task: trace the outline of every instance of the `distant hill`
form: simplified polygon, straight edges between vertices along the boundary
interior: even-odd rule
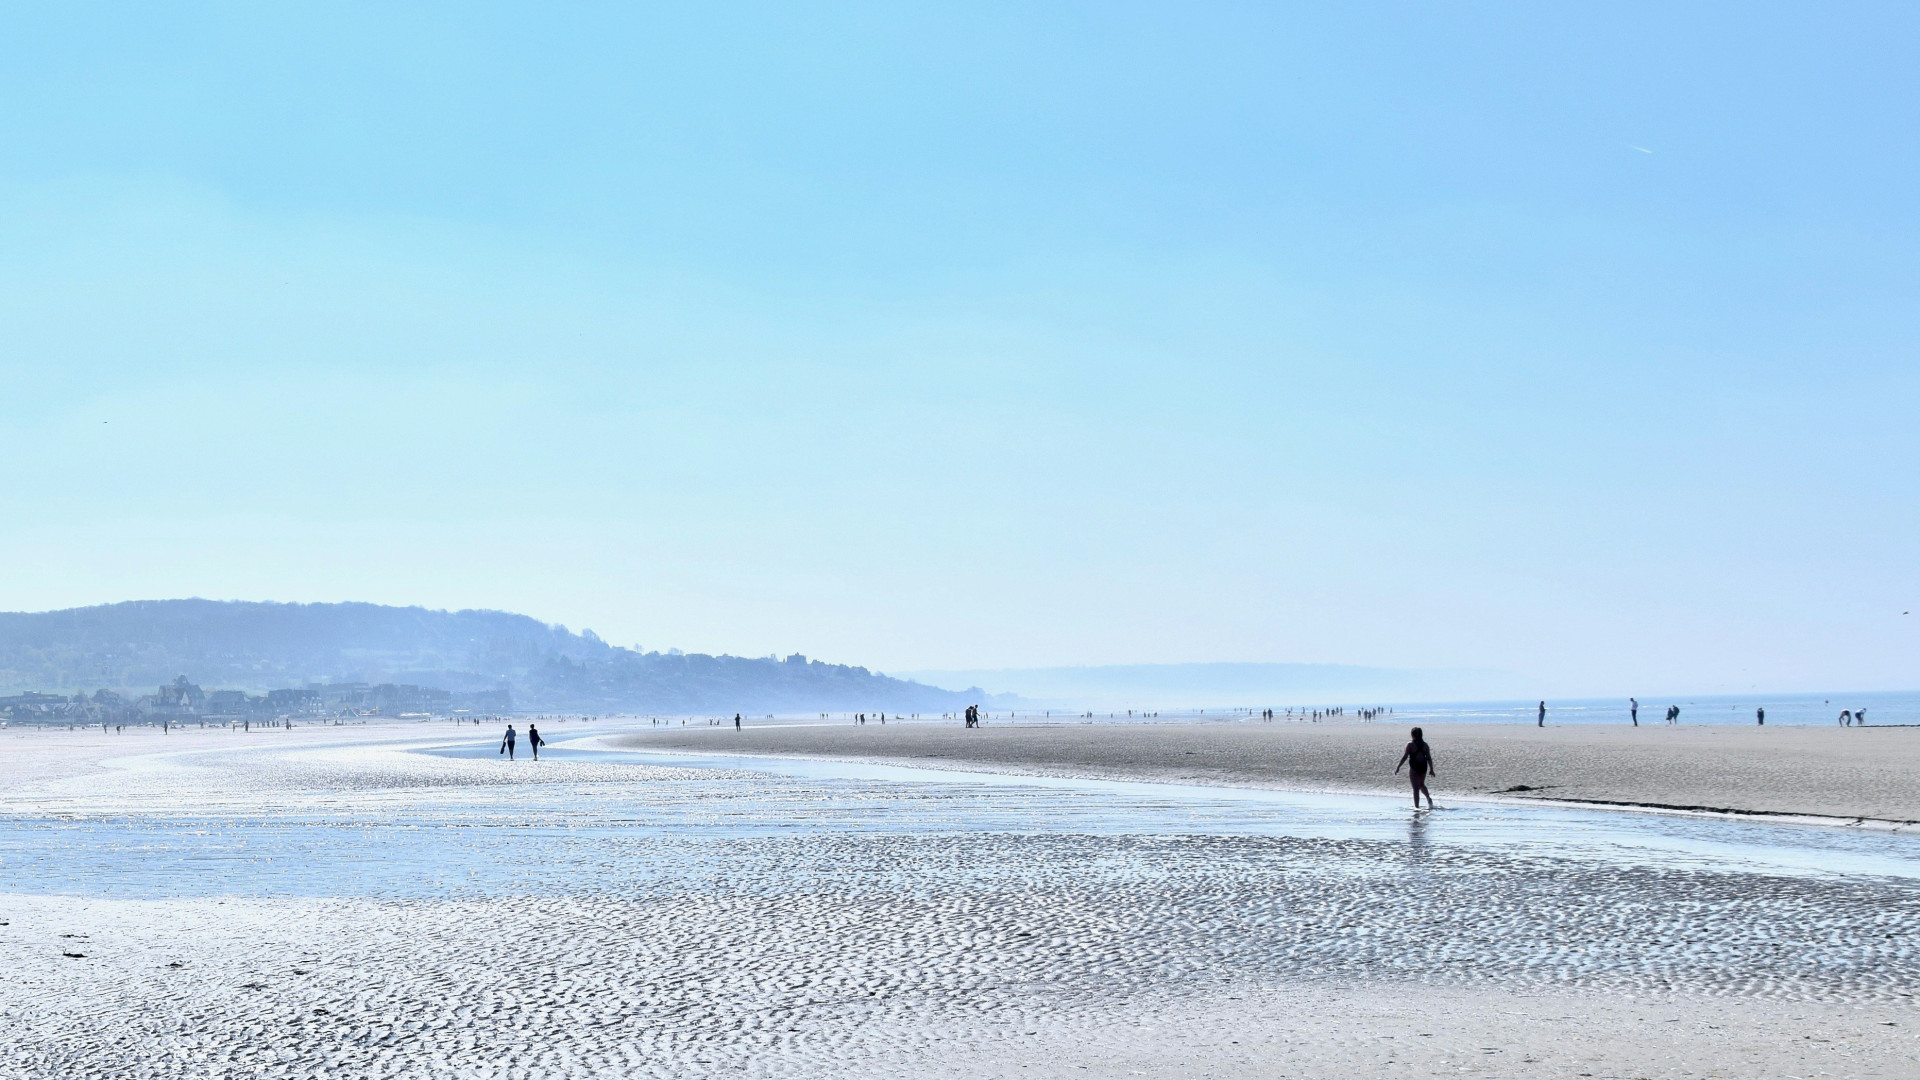
[[[525,710],[692,712],[773,712],[858,710],[951,711],[980,698],[843,666],[808,660],[646,653],[609,645],[588,630],[578,633],[519,614],[480,610],[445,611],[354,603],[314,604],[227,602],[193,599],[133,602],[37,613],[0,613],[0,692],[38,691],[70,694],[98,689],[148,691],[183,674],[199,685],[261,692],[327,682],[403,683],[459,691],[509,689],[516,706]]]

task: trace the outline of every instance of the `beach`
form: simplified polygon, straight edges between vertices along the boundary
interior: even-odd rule
[[[732,908],[729,922],[636,916],[622,904],[572,904],[546,915],[544,934],[513,933],[528,913],[518,904],[415,906],[303,901],[33,902],[8,906],[7,1077],[558,1077],[659,1076],[1244,1078],[1684,1076],[1910,1077],[1920,1060],[1911,1006],[1701,998],[1682,992],[1628,998],[1592,991],[1389,985],[1361,978],[1223,986],[1206,993],[1112,997],[1087,988],[1083,973],[1023,992],[984,988],[968,967],[994,968],[1004,948],[923,922],[918,965],[888,979],[846,963],[847,950],[803,951],[818,938],[777,930],[777,921]],[[982,954],[973,966],[952,954],[971,947]]]
[[[934,1076],[938,1077],[1909,1076],[1920,1063],[1913,987],[1920,982],[1920,855],[1907,835],[1497,803],[1417,815],[1386,799],[993,774],[742,756],[732,733],[541,722],[552,745],[539,763],[500,757],[496,731],[438,725],[159,734],[5,733],[0,785],[2,1076],[255,1077]],[[685,739],[722,755],[619,751]]]
[[[1430,785],[1435,795],[1571,801],[1904,823],[1920,821],[1920,729],[1648,724],[1629,726],[1446,723],[1426,726],[1437,774]],[[1233,722],[1190,724],[1075,722],[993,722],[969,731],[957,722],[750,724],[738,733],[729,727],[664,727],[629,735],[626,745],[659,749],[854,758],[916,765],[1169,782],[1273,787],[1320,791],[1405,793],[1405,776],[1392,773],[1410,725],[1383,720],[1374,722]]]

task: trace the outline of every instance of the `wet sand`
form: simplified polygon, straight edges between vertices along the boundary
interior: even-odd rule
[[[1413,815],[1396,841],[1194,832],[1195,817],[1163,808],[1124,832],[1060,828],[1059,807],[1133,797],[1032,790],[1036,786],[838,781],[757,771],[623,763],[594,753],[509,763],[491,752],[497,732],[418,727],[253,734],[6,736],[1,778],[0,1077],[849,1077],[1910,1076],[1920,1071],[1913,934],[1920,890],[1912,880],[1748,872],[1641,856],[1609,863],[1479,847],[1439,815]],[[455,755],[406,752],[408,742],[454,737],[472,745]],[[944,823],[987,817],[1014,824],[959,833]],[[706,749],[740,750],[713,731],[687,732]],[[585,730],[541,725],[557,742]],[[1889,845],[1906,836],[1851,834]]]
[[[1484,1078],[1673,1077],[1912,1077],[1920,1066],[1913,1007],[1718,998],[1686,992],[1630,996],[1565,987],[1510,989],[1301,977],[1248,980],[1193,993],[1134,990],[1123,997],[1089,992],[1069,959],[1054,978],[1007,986],[992,954],[969,961],[970,934],[926,924],[909,957],[893,947],[898,920],[881,919],[878,955],[804,933],[819,917],[791,909],[779,920],[728,903],[721,918],[705,918],[690,898],[653,913],[629,903],[387,905],[340,901],[181,900],[144,902],[31,898],[9,900],[3,1076],[38,1079],[92,1076],[488,1078],[492,1080],[686,1076],[864,1078],[1318,1078],[1467,1076]]]
[[[1438,799],[1460,794],[1920,823],[1920,728],[1672,726],[1529,726],[1449,723],[1427,727],[1438,773],[1430,786]],[[1406,741],[1408,725],[1393,722],[1156,724],[1002,722],[969,731],[957,723],[790,724],[716,728],[664,728],[623,737],[620,744],[639,749],[831,757],[992,771],[1323,791],[1407,793],[1407,781],[1391,772]]]

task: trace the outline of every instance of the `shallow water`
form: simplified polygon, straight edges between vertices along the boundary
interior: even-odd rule
[[[590,737],[558,741],[540,762],[501,763],[494,745],[465,738],[226,754],[192,751],[134,759],[110,782],[71,784],[9,802],[0,818],[0,870],[10,891],[132,897],[231,895],[407,897],[537,892],[588,893],[607,887],[606,858],[637,844],[805,835],[1254,836],[1365,842],[1423,855],[1484,853],[1622,868],[1920,880],[1920,837],[1852,829],[1476,802],[1448,802],[1429,814],[1385,797],[965,773],[852,762],[608,751]],[[473,775],[448,775],[440,763],[462,763]]]
[[[387,903],[614,903],[619,913],[671,911],[674,933],[779,939],[822,963],[863,964],[866,950],[909,947],[846,931],[845,912],[868,912],[912,938],[949,942],[982,971],[1085,984],[1087,994],[1135,985],[1170,992],[1237,979],[1332,975],[1604,985],[1635,992],[1684,988],[1793,998],[1906,1001],[1920,982],[1920,838],[1847,829],[1465,802],[1418,814],[1393,799],[942,772],[857,763],[642,754],[601,750],[593,736],[558,740],[541,762],[500,760],[491,741],[420,739],[190,750],[122,759],[111,772],[16,791],[0,809],[0,876],[6,892],[120,898],[207,897],[351,898]]]
[[[967,799],[967,813],[943,825],[958,830],[1075,831],[1105,834],[1248,834],[1440,844],[1545,857],[1576,858],[1626,865],[1754,872],[1871,875],[1920,880],[1920,838],[1874,830],[1793,823],[1744,821],[1717,815],[1633,814],[1529,805],[1485,799],[1445,800],[1433,813],[1413,811],[1408,800],[1390,797],[968,772],[832,760],[758,758],[739,756],[588,751],[601,758],[667,767],[727,769],[823,783],[854,781],[924,789],[921,797]],[[878,826],[926,828],[922,819],[888,819]],[[474,750],[438,751],[466,755]]]

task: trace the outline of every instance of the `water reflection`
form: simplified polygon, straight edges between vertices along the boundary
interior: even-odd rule
[[[1423,862],[1429,854],[1428,829],[1429,813],[1413,812],[1407,825],[1407,852],[1409,860],[1416,864]]]

